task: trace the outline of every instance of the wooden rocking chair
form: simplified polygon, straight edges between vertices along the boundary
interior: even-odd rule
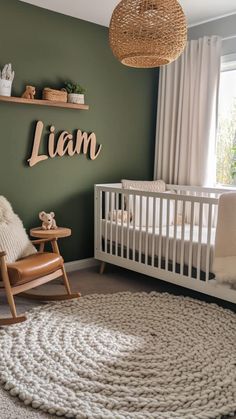
[[[57,247],[56,238],[52,239],[45,239],[33,240],[31,244],[40,246],[40,251],[31,255],[18,260],[13,263],[7,263],[5,258],[6,254],[4,251],[0,252],[0,278],[3,283],[3,288],[5,289],[6,295],[12,316],[11,318],[0,318],[0,325],[8,325],[25,321],[26,317],[23,315],[18,317],[16,310],[14,295],[21,293],[25,297],[43,301],[58,300],[66,300],[80,297],[80,293],[72,293],[70,287],[64,265],[64,261],[60,254],[56,252]],[[28,294],[24,292],[45,283],[62,276],[64,284],[66,290],[66,294],[58,295],[50,295]],[[44,244],[51,241],[53,252],[44,252]]]

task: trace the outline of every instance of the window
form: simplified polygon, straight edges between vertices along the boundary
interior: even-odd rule
[[[236,53],[222,58],[221,72],[219,96],[218,127],[216,149],[216,183],[223,185],[236,185]]]

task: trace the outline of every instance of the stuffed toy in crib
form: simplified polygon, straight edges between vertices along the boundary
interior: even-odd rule
[[[124,210],[125,211],[119,210],[114,210],[111,214],[111,211],[108,216],[109,220],[113,221],[114,222],[122,223],[122,213],[123,215],[123,223],[127,224],[128,222],[128,211]],[[132,220],[132,214],[130,213],[129,221],[131,222]]]

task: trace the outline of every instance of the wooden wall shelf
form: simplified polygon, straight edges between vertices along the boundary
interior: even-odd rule
[[[22,104],[33,105],[46,106],[64,108],[69,109],[86,110],[90,109],[88,105],[76,104],[65,102],[57,102],[45,100],[33,99],[26,99],[19,97],[14,97],[0,96],[0,102],[17,103]]]

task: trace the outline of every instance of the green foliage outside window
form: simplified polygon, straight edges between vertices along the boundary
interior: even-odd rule
[[[217,141],[216,160],[216,179],[217,183],[222,184],[236,184],[236,98],[235,98],[230,111],[226,117],[220,116],[219,120]]]

